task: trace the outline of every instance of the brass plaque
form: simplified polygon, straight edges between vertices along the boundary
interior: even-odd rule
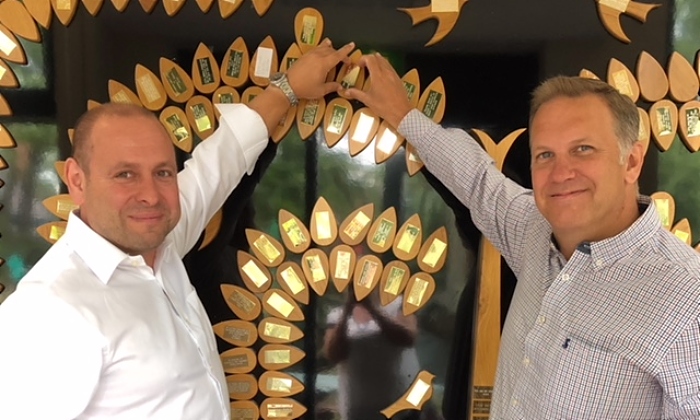
[[[244,271],[257,287],[261,287],[268,282],[268,278],[253,260],[249,260],[242,268],[243,272]]]
[[[335,270],[334,277],[338,279],[350,279],[350,264],[352,256],[350,252],[342,251],[338,251],[337,256],[336,268]]]
[[[270,364],[286,364],[291,363],[291,354],[290,350],[266,350],[264,353],[264,359],[265,363]]]
[[[332,235],[330,224],[330,215],[328,211],[319,211],[314,214],[318,239],[331,239]]]
[[[296,248],[307,241],[307,239],[294,219],[290,219],[282,225],[285,232]]]
[[[281,339],[286,340],[291,340],[291,328],[288,326],[276,324],[269,322],[265,325],[264,331],[264,335],[269,337]]]
[[[283,378],[273,377],[268,379],[266,386],[266,389],[270,391],[290,393],[291,391],[292,383],[293,383],[291,379]]]
[[[439,239],[435,238],[432,242],[428,251],[424,257],[422,261],[427,265],[431,267],[435,267],[437,263],[440,259],[447,246],[447,244]]]
[[[490,407],[491,401],[487,400],[474,400],[473,403],[473,407],[472,412],[475,414],[486,414],[486,415],[490,414]]]
[[[409,103],[416,93],[416,85],[405,81],[403,83],[406,90],[409,101]]]
[[[474,386],[473,389],[473,398],[476,399],[484,399],[491,400],[493,391],[493,387],[487,386]]]
[[[357,214],[348,225],[344,231],[344,233],[350,237],[351,239],[355,239],[360,233],[367,225],[371,221],[369,217],[361,211],[357,213]]]
[[[232,340],[238,341],[242,341],[246,342],[250,340],[250,331],[245,329],[238,328],[229,326],[224,328],[224,335],[228,338]]]
[[[302,123],[308,125],[313,126],[316,119],[316,115],[319,109],[319,100],[308,100],[304,108],[303,113],[301,120]]]
[[[687,125],[687,137],[693,137],[700,136],[700,108],[687,108],[685,114]]]
[[[255,409],[249,408],[231,408],[231,418],[238,420],[258,420],[258,415]]]
[[[265,47],[258,47],[256,54],[256,58],[254,76],[261,78],[269,78],[271,73],[272,62],[274,55],[273,49]]]
[[[293,418],[293,404],[267,404],[268,416],[270,418]]]
[[[416,306],[420,306],[430,283],[429,282],[417,277],[409,293],[407,300],[407,302],[411,304]]]
[[[65,232],[65,227],[62,226],[52,225],[50,231],[49,238],[52,240],[58,240]]]
[[[153,81],[153,80],[149,74],[145,74],[141,76],[136,80],[144,94],[149,102],[155,102],[160,100],[161,96]]]
[[[358,80],[360,74],[361,68],[356,65],[350,68],[340,83],[342,88],[347,89],[355,86]]]
[[[170,130],[178,142],[181,142],[188,139],[189,135],[187,129],[177,114],[173,114],[165,119],[170,127]]]
[[[442,93],[435,91],[430,91],[428,95],[429,95],[424,107],[421,112],[432,119],[437,111],[443,96]]]
[[[370,288],[372,286],[372,282],[376,272],[379,266],[376,262],[367,260],[363,264],[360,277],[358,284],[366,288]]]
[[[415,407],[418,407],[421,401],[430,388],[430,384],[427,383],[422,380],[418,379],[413,386],[410,391],[406,399],[407,402]]]
[[[251,300],[245,296],[237,290],[235,290],[226,298],[237,307],[246,313],[250,313],[254,311],[256,307],[256,303]]]
[[[0,50],[5,56],[10,56],[17,46],[14,41],[7,36],[4,32],[0,31]]]
[[[268,298],[267,302],[270,306],[276,310],[286,318],[291,314],[295,307],[291,304],[279,294],[273,291]]]
[[[624,70],[620,70],[613,72],[612,76],[615,86],[620,93],[627,96],[632,97],[634,96],[634,92],[633,92],[627,72]]]
[[[233,94],[229,93],[222,93],[218,95],[218,102],[224,104],[231,104],[235,102]]]
[[[679,230],[676,230],[672,233],[682,241],[687,243],[690,236],[687,232]]]
[[[348,108],[338,105],[334,105],[332,111],[332,115],[330,123],[327,129],[330,132],[336,134],[341,134],[343,129],[344,124],[348,114]]]
[[[395,225],[394,223],[387,219],[383,219],[380,221],[380,225],[371,240],[371,242],[379,247],[384,247],[391,232]]]
[[[673,133],[673,127],[670,108],[665,106],[663,106],[656,109],[656,114],[657,122],[659,130],[659,135],[669,135]]]
[[[207,113],[206,107],[202,103],[198,103],[191,106],[194,117],[198,131],[201,132],[212,129],[212,122],[209,117]]]
[[[281,276],[287,284],[294,295],[304,290],[305,286],[301,279],[299,277],[294,269],[290,266],[288,267],[280,273]]]
[[[670,204],[668,199],[662,198],[664,199],[654,199],[654,203],[657,208],[657,211],[660,217],[663,226],[672,226],[672,220],[670,220]]]
[[[626,12],[629,4],[631,0],[599,0],[599,4],[605,6],[609,7],[613,9],[622,13]]]
[[[251,365],[250,364],[247,354],[241,354],[239,355],[222,358],[222,364],[225,369],[232,369],[243,368]]]
[[[321,260],[318,255],[313,255],[305,257],[305,262],[309,268],[312,274],[312,278],[314,282],[322,281],[327,280],[327,276],[323,268]]]
[[[243,61],[244,54],[243,51],[235,50],[233,49],[229,51],[231,53],[225,70],[225,74],[230,77],[236,78],[240,77]]]
[[[389,273],[387,281],[385,286],[384,291],[391,294],[395,296],[398,295],[401,282],[407,271],[399,267],[392,267]]]
[[[210,61],[208,57],[205,57],[197,59],[197,64],[198,68],[201,78],[202,84],[205,85],[213,83],[216,81],[213,73],[212,68]]]
[[[316,45],[316,39],[317,17],[309,15],[305,15],[303,18],[303,27],[301,35],[301,42],[305,44]]]
[[[166,73],[166,79],[171,88],[177,95],[181,95],[187,91],[187,88],[184,82],[175,67]]]
[[[255,239],[254,245],[268,260],[271,263],[278,258],[281,254],[263,234],[256,241]]]
[[[414,225],[408,224],[407,228],[399,240],[397,248],[402,251],[409,253],[413,246],[416,240],[420,233],[420,228]]]

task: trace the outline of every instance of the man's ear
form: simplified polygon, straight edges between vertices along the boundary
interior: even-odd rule
[[[626,172],[625,179],[628,184],[636,183],[640,175],[644,161],[644,144],[640,141],[636,141],[632,147],[625,163],[626,167]]]
[[[65,176],[70,196],[75,204],[79,206],[83,204],[85,197],[85,188],[86,178],[85,171],[80,166],[76,159],[71,157],[66,160],[65,167]]]

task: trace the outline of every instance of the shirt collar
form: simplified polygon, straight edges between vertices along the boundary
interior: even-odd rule
[[[129,255],[125,253],[90,228],[75,212],[71,212],[68,219],[68,223],[64,234],[61,239],[81,258],[88,267],[103,283],[107,284],[116,269],[122,261],[129,258]]]
[[[601,267],[618,260],[630,254],[635,249],[649,240],[662,228],[661,220],[655,207],[648,196],[638,196],[638,203],[641,215],[625,230],[613,237],[588,244],[590,248],[590,254],[595,262],[596,266]]]

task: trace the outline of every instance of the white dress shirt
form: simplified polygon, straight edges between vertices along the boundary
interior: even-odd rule
[[[260,115],[242,105],[223,105],[220,128],[197,148],[178,176],[182,214],[180,221],[158,250],[153,271],[140,256],[129,256],[90,229],[78,216],[71,214],[65,234],[20,282],[17,289],[0,307],[0,420],[138,419],[230,420],[229,396],[210,321],[188,277],[181,259],[196,242],[205,226],[246,172],[251,173],[258,157],[267,145],[268,133]]]

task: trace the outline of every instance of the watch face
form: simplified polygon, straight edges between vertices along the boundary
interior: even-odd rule
[[[271,75],[269,79],[272,82],[276,82],[281,80],[282,78],[283,80],[284,73],[278,72],[276,72]]]

